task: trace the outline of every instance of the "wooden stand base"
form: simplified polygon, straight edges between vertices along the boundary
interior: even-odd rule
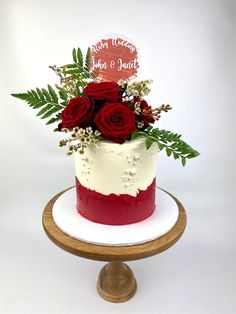
[[[137,287],[136,281],[132,271],[128,265],[122,262],[118,261],[112,261],[105,265],[100,272],[98,279],[97,286],[97,290],[101,297],[108,301],[117,303],[126,301],[131,298],[135,294]]]
[[[51,199],[46,206],[43,215],[43,223],[44,229],[49,238],[60,248],[72,254],[90,259],[110,262],[104,266],[100,272],[97,284],[97,290],[100,296],[106,300],[112,302],[123,302],[129,300],[136,293],[137,285],[132,270],[122,261],[128,261],[140,259],[160,253],[166,250],[175,244],[179,239],[183,233],[186,225],[187,217],[183,206],[176,198],[167,192],[175,201],[178,206],[179,212],[178,220],[172,229],[161,237],[142,244],[122,246],[96,245],[98,244],[89,243],[76,239],[63,232],[55,223],[53,218],[52,211],[54,204],[59,197],[69,189],[61,192]]]

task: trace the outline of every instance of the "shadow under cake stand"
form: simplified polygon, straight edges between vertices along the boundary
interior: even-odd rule
[[[174,201],[178,211],[177,219],[171,230],[156,239],[139,244],[117,246],[96,244],[82,241],[72,237],[61,230],[55,223],[52,212],[55,202],[68,191],[74,187],[65,190],[57,194],[49,201],[44,210],[42,219],[44,229],[47,235],[52,242],[62,249],[72,254],[89,259],[110,262],[101,269],[97,283],[97,290],[101,297],[110,302],[124,302],[131,298],[135,293],[137,288],[137,284],[132,271],[128,265],[123,262],[126,261],[141,259],[160,253],[166,250],[176,243],[183,233],[186,225],[187,218],[184,208],[177,198],[164,190],[159,189],[167,194]]]

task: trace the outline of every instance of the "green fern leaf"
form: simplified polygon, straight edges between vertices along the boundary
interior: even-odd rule
[[[46,89],[42,88],[43,95],[44,95],[47,101],[51,101],[51,97]]]
[[[58,96],[57,95],[51,86],[48,84],[48,90],[51,97],[55,103],[58,103]]]
[[[57,108],[53,108],[49,110],[40,118],[43,119],[48,118],[50,116],[54,113],[58,111],[59,110],[61,110]]]
[[[131,136],[131,140],[133,140],[139,136],[139,135],[138,131],[136,131],[132,133]]]
[[[50,119],[46,124],[47,125],[54,123],[60,120],[60,117],[54,117]]]
[[[37,116],[38,116],[42,115],[53,107],[51,106],[53,105],[49,104],[47,105],[42,109],[38,112]]]
[[[149,149],[151,147],[152,143],[151,139],[148,137],[146,137],[146,148]]]
[[[48,85],[48,92],[47,90],[43,88],[43,89],[36,88],[36,90],[32,90],[25,93],[11,94],[12,96],[22,100],[26,101],[30,107],[34,109],[38,109],[41,108],[41,109],[37,114],[37,116],[41,116],[42,119],[44,119],[51,116],[51,115],[57,113],[54,117],[49,120],[47,124],[51,124],[52,123],[60,120],[61,116],[60,111],[62,111],[64,108],[67,102],[67,96],[63,91],[60,95],[64,101],[65,105],[58,104],[58,96],[50,85]]]
[[[77,51],[77,57],[78,63],[82,68],[83,66],[83,55],[81,50],[78,46]]]
[[[64,100],[65,101],[69,100],[68,99],[67,93],[62,89],[60,89],[59,92],[60,98]]]
[[[36,88],[37,93],[40,99],[43,100],[44,100],[44,96],[42,92],[39,88]]]
[[[34,98],[38,98],[38,95],[36,91],[32,90],[31,89],[31,94],[32,94]]]
[[[77,57],[76,50],[74,47],[72,53],[73,60],[76,64],[77,62]]]
[[[168,157],[170,156],[172,152],[170,148],[167,147],[166,149],[166,153]]]
[[[131,138],[132,140],[132,135],[136,138],[137,136],[141,136],[146,138],[146,148],[148,149],[156,142],[160,150],[165,148],[167,156],[173,155],[174,159],[181,159],[182,165],[185,166],[187,158],[193,158],[198,156],[200,154],[189,145],[181,139],[181,135],[165,130],[159,130],[158,128],[154,129],[153,127],[149,126],[145,130],[141,131],[137,131],[132,134]]]
[[[178,159],[179,157],[179,156],[175,151],[173,152],[174,158],[174,159]]]
[[[85,68],[88,72],[90,67],[91,61],[91,51],[90,47],[88,47],[85,60]]]
[[[26,93],[17,93],[19,94],[14,93],[10,95],[12,96],[22,100],[26,100],[27,101],[28,94]]]
[[[37,109],[45,105],[45,102],[43,101],[35,101],[35,103],[32,107],[33,109]]]

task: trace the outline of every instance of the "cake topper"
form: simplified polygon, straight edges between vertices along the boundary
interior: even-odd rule
[[[138,59],[138,54],[137,49],[134,44],[120,36],[114,36],[102,39],[96,43],[91,46],[91,61],[90,68],[93,73],[94,71],[94,78],[97,82],[104,81],[113,81],[117,82],[122,81],[128,81],[136,77],[139,66]]]

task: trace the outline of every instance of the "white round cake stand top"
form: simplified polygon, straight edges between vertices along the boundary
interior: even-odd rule
[[[156,208],[153,214],[148,218],[140,222],[132,224],[119,226],[106,225],[93,222],[85,218],[78,213],[76,207],[76,192],[74,187],[61,195],[56,201],[53,206],[52,213],[53,219],[55,223],[63,232],[76,239],[86,242],[98,245],[115,246],[120,246],[135,245],[147,242],[158,238],[170,231],[177,221],[179,212],[177,204],[173,198],[169,194],[158,188],[156,191]]]

